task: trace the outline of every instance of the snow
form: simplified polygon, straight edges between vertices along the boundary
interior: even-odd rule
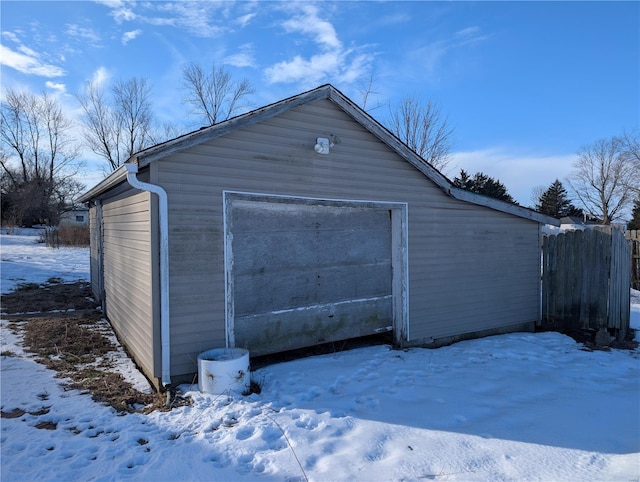
[[[1,292],[6,293],[12,291],[20,284],[31,282],[40,283],[44,282],[51,278],[57,277],[66,282],[71,282],[81,280],[89,281],[89,257],[87,248],[78,248],[62,247],[55,249],[47,249],[44,244],[38,243],[41,231],[37,229],[18,229],[3,232],[0,236],[0,253],[1,257],[0,274]]]
[[[1,418],[1,478],[3,482],[30,480],[52,481],[179,480],[349,481],[440,480],[458,481],[511,480],[597,481],[640,480],[640,351],[586,351],[572,339],[557,333],[517,333],[467,341],[443,348],[394,350],[386,346],[375,346],[274,364],[252,372],[252,379],[262,385],[262,392],[245,397],[232,393],[217,396],[199,393],[196,385],[179,387],[193,398],[194,404],[163,413],[121,415],[74,390],[65,390],[51,372],[22,350],[21,340],[3,321],[0,333],[3,351],[15,354],[1,357],[1,404],[3,413],[18,408],[26,412],[18,418]],[[3,293],[21,282],[42,282],[53,276],[67,280],[88,279],[88,249],[48,249],[28,235],[1,235]],[[632,292],[632,327],[640,329],[640,291]]]

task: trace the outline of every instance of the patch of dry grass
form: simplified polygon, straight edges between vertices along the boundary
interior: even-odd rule
[[[31,283],[20,285],[16,291],[2,295],[2,311],[9,314],[16,313],[41,312],[76,310],[94,310],[97,304],[92,296],[89,283],[85,282],[63,283],[57,278],[51,278],[48,283],[41,285]]]
[[[101,313],[95,309],[95,303],[91,299],[87,283],[62,284],[58,283],[36,287],[29,285],[3,296],[3,305],[7,311],[37,313],[26,316],[11,316],[11,328],[20,331],[23,336],[25,350],[37,355],[37,361],[57,372],[57,377],[67,379],[68,386],[90,394],[94,400],[112,407],[120,412],[132,412],[137,411],[147,413],[154,410],[167,410],[174,406],[187,404],[188,400],[175,398],[172,406],[167,407],[165,394],[140,392],[114,370],[114,364],[108,355],[118,349],[112,341],[101,333],[104,329]],[[74,309],[79,311],[67,311],[51,313],[51,311]]]

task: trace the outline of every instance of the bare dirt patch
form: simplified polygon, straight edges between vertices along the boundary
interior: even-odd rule
[[[189,401],[177,397],[172,400],[173,405],[167,407],[165,394],[145,393],[136,389],[114,369],[114,363],[108,355],[118,349],[113,342],[103,334],[105,328],[101,313],[96,308],[87,283],[51,283],[39,286],[26,285],[9,294],[2,296],[3,310],[14,313],[30,313],[24,316],[16,315],[10,317],[10,327],[21,332],[26,350],[37,355],[36,361],[57,372],[57,377],[66,379],[66,385],[92,395],[95,401],[111,406],[120,412],[150,412],[154,410],[168,410],[174,406],[183,405]]]
[[[35,428],[39,429],[52,430],[56,430],[57,426],[57,424],[53,422],[49,421],[43,421],[35,425]]]
[[[610,351],[611,349],[628,350],[632,351],[637,349],[640,344],[635,339],[635,330],[629,327],[626,337],[623,339],[614,339],[607,345],[600,345],[596,343],[596,331],[594,330],[575,329],[571,330],[555,330],[572,338],[577,342],[583,345],[583,350],[588,351]]]
[[[18,408],[14,408],[13,410],[7,412],[3,411],[0,411],[0,417],[3,418],[10,419],[22,417],[26,412],[23,410]]]
[[[42,312],[96,309],[96,302],[92,297],[89,282],[63,283],[57,278],[51,278],[48,283],[41,285],[30,283],[21,285],[16,291],[2,295],[2,311],[8,314]]]

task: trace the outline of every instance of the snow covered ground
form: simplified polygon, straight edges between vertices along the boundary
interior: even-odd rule
[[[557,333],[526,333],[495,336],[436,349],[393,350],[386,346],[376,346],[271,365],[251,374],[262,386],[262,394],[243,397],[234,394],[219,396],[201,394],[188,384],[180,389],[192,396],[195,404],[163,413],[121,415],[72,390],[65,391],[53,374],[22,351],[20,339],[2,321],[1,348],[19,356],[1,356],[1,411],[24,410],[24,416],[1,419],[1,478],[3,482],[31,480],[48,481],[77,480],[223,481],[230,480],[316,481],[485,480],[623,481],[640,480],[640,351],[585,351],[572,339]],[[31,236],[1,234],[0,239],[2,293],[22,282],[41,282],[54,276],[70,281],[88,278],[88,249],[47,249]],[[632,326],[640,329],[640,292],[633,292]]]
[[[44,282],[51,278],[59,278],[66,282],[71,282],[79,280],[89,281],[90,272],[88,248],[64,247],[56,249],[49,249],[43,244],[38,243],[41,231],[36,229],[22,229],[18,228],[10,230],[11,234],[6,234],[4,230],[0,236],[0,254],[1,258],[0,271],[0,293],[6,293],[15,289],[19,284],[31,282],[38,283]]]

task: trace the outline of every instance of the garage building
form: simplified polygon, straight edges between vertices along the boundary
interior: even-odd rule
[[[531,329],[540,318],[540,225],[559,221],[522,207],[461,190],[331,85],[326,85],[141,151],[80,198],[90,209],[92,289],[119,337],[148,377],[160,387],[193,378],[199,352],[218,347],[245,347],[256,356],[389,331],[397,346],[437,346],[467,337]]]

